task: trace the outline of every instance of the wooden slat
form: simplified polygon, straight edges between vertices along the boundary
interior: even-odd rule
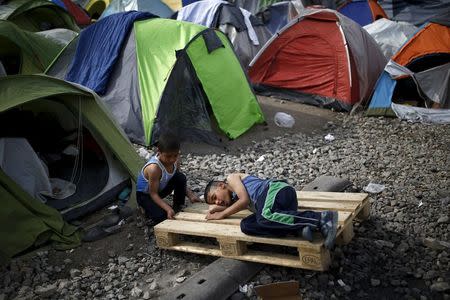
[[[204,222],[199,223],[179,220],[167,220],[154,227],[155,233],[162,232],[168,232],[189,235],[208,237],[213,237],[219,239],[227,238],[242,241],[276,245],[280,245],[294,247],[299,247],[303,245],[319,249],[322,245],[322,239],[316,239],[311,243],[301,239],[301,238],[288,237],[276,238],[271,238],[252,236],[247,235],[242,232],[239,226],[237,226]]]
[[[309,210],[327,210],[344,211],[353,212],[362,204],[359,202],[318,202],[314,201],[310,200],[312,201],[300,201],[299,203],[299,207],[300,209]]]
[[[237,256],[227,256],[227,258],[231,258],[253,262],[263,263],[288,267],[299,268],[305,268],[304,263],[303,265],[298,256],[283,254],[249,250],[246,254]],[[218,256],[222,256],[220,249],[216,246],[212,245],[207,245],[187,242],[183,242],[177,245],[167,248],[167,249],[180,251],[199,254],[206,255]]]
[[[326,192],[321,192],[301,191],[297,191],[297,199],[301,201],[311,201],[309,200],[316,201],[347,201],[360,202],[367,198],[369,194],[363,193],[348,193]]]
[[[234,215],[230,216],[225,219],[217,220],[209,220],[209,221],[205,219],[205,214],[201,213],[184,212],[180,212],[175,215],[175,220],[181,220],[195,222],[205,222],[221,224],[236,225],[236,226],[240,225],[241,217]],[[338,211],[338,224],[343,225],[348,220],[352,213],[350,212],[346,212]]]

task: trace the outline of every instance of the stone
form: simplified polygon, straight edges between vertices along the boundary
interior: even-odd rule
[[[443,216],[441,216],[437,221],[438,224],[442,224],[449,223],[450,217],[447,215]]]
[[[153,291],[153,290],[157,290],[159,289],[159,285],[155,282],[157,281],[154,281],[150,284],[149,289]]]
[[[430,286],[430,290],[436,292],[445,292],[450,290],[450,284],[447,282],[435,282]]]
[[[107,252],[109,257],[112,258],[113,258],[117,255],[116,254],[114,250],[108,250]]]
[[[120,256],[117,258],[118,264],[123,264],[129,261],[129,260],[128,258],[123,256]]]
[[[81,275],[81,271],[77,269],[71,269],[70,272],[70,277],[73,278],[77,277]]]
[[[150,292],[149,291],[145,291],[142,297],[142,298],[146,300],[149,299],[150,299]]]
[[[112,285],[108,285],[104,286],[105,293],[106,292],[107,292],[111,290],[112,289]]]
[[[176,281],[177,283],[181,283],[185,281],[187,277],[183,276],[181,277],[176,278]]]
[[[82,270],[81,277],[84,278],[88,278],[94,275],[94,273],[90,268],[86,268]]]
[[[135,286],[131,289],[130,293],[131,297],[135,297],[136,298],[141,296],[139,295],[141,295],[143,291],[139,287]]]
[[[47,298],[51,296],[57,291],[57,287],[56,284],[49,284],[51,285],[42,286],[38,286],[34,289],[34,293],[40,297],[45,298]]]
[[[376,287],[380,285],[381,283],[382,282],[378,279],[372,278],[371,281],[371,286]]]

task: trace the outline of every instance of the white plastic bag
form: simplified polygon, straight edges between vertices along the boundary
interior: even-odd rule
[[[294,126],[295,122],[294,118],[290,115],[286,113],[281,112],[277,112],[274,117],[274,121],[276,125],[280,127],[291,128]]]
[[[376,194],[380,193],[385,189],[385,185],[378,184],[370,182],[367,186],[363,188],[364,191],[372,194]]]

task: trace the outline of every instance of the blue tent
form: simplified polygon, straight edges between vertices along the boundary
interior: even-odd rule
[[[354,0],[345,4],[338,9],[339,12],[344,15],[356,22],[362,26],[368,25],[378,19],[383,18],[387,18],[386,14],[376,1],[370,0]]]

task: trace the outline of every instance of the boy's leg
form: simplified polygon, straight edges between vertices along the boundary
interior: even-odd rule
[[[293,187],[285,185],[284,186],[280,185],[281,189],[277,190],[274,188],[269,189],[268,195],[263,203],[258,204],[258,210],[257,219],[259,224],[271,228],[297,231],[306,226],[310,227],[313,230],[317,229],[320,225],[321,213],[312,211],[304,211],[302,212],[298,211],[297,198],[295,190]]]
[[[156,204],[150,196],[151,195],[140,192],[137,192],[136,194],[136,198],[138,203],[144,210],[147,217],[152,219],[156,224],[161,222],[167,218],[167,214],[165,210],[164,210]]]
[[[268,227],[260,225],[257,221],[257,217],[256,214],[252,214],[248,216],[241,220],[240,225],[241,231],[246,234],[250,235],[259,236],[278,236],[276,237],[284,236],[288,234],[293,233],[291,230],[287,230],[275,229]]]
[[[160,193],[160,197],[165,197],[169,195],[173,190],[174,192],[173,203],[174,208],[179,207],[185,204],[185,202],[187,182],[186,176],[182,173],[180,172],[176,172],[173,177],[169,180],[167,185]]]
[[[260,225],[275,229],[293,229],[302,230],[302,235],[308,239],[312,238],[310,231],[304,230],[306,226],[312,230],[320,230],[325,239],[324,244],[326,248],[331,248],[334,244],[337,229],[338,215],[336,211],[326,211],[322,212],[306,211],[301,212],[297,210],[297,198],[295,189],[289,186],[285,186],[281,183],[272,183],[270,187],[264,202],[258,209],[257,220]]]

